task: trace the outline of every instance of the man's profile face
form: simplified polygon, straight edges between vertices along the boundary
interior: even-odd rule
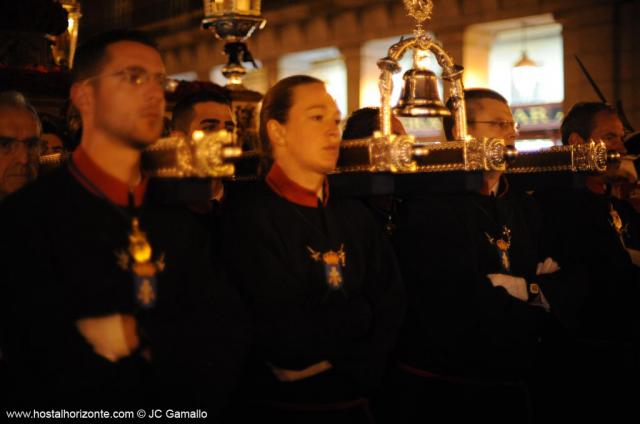
[[[162,131],[165,106],[164,87],[157,81],[158,77],[165,75],[165,68],[161,57],[155,49],[141,43],[130,41],[121,41],[109,45],[106,50],[106,57],[98,78],[91,82],[94,86],[94,124],[97,129],[107,133],[113,138],[138,149],[142,149],[158,140]],[[137,85],[124,72],[137,75],[144,74],[148,76],[147,80]]]
[[[469,119],[468,130],[469,134],[478,139],[483,137],[490,138],[499,138],[504,139],[507,145],[514,145],[517,134],[511,110],[507,104],[498,100],[488,98],[469,101],[467,106]]]
[[[626,149],[623,142],[624,132],[624,128],[622,123],[616,114],[606,111],[601,111],[596,114],[593,119],[594,127],[589,137],[591,140],[598,141],[602,140],[605,144],[608,150],[614,150],[622,154],[626,154]]]
[[[0,138],[4,139],[0,146],[0,198],[19,189],[36,177],[39,153],[31,142],[31,149],[26,140],[32,140],[38,136],[38,125],[33,115],[27,111],[20,108],[0,107]]]
[[[206,132],[212,132],[225,129],[231,132],[235,129],[235,125],[232,114],[231,108],[226,104],[209,101],[194,104],[192,110],[192,116],[188,130],[188,135],[192,134],[194,131],[199,130]]]

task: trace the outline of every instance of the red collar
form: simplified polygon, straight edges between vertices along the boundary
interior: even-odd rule
[[[291,202],[302,206],[311,207],[317,207],[319,200],[316,193],[299,185],[290,179],[278,165],[274,163],[266,177],[266,182],[275,193]],[[327,205],[329,197],[329,186],[326,177],[323,186],[323,206]]]
[[[84,150],[80,145],[72,155],[72,161],[75,167],[71,167],[71,174],[88,190],[95,195],[100,196],[104,195],[114,204],[125,207],[128,206],[128,202],[129,186],[108,174],[95,163]],[[135,206],[138,207],[142,205],[148,181],[148,178],[144,177],[140,183],[134,188],[133,193]],[[77,175],[78,171],[82,175]]]
[[[599,177],[590,176],[586,178],[586,187],[592,192],[596,194],[600,194],[603,195],[607,193],[606,186]]]

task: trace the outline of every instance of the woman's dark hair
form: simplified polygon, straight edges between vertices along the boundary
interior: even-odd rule
[[[287,122],[289,111],[292,105],[293,99],[293,89],[301,85],[314,84],[324,84],[324,82],[314,77],[303,75],[295,75],[283,79],[279,81],[272,87],[268,91],[263,99],[260,114],[260,126],[259,133],[263,151],[265,157],[271,160],[271,148],[267,130],[267,123],[272,119],[284,124]]]

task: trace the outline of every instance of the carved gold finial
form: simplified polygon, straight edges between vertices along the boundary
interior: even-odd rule
[[[433,0],[403,0],[404,5],[409,15],[416,20],[416,33],[420,34],[424,32],[422,27],[423,23],[431,19],[432,10],[433,10]]]

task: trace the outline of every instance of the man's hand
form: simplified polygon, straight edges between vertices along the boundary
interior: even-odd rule
[[[640,267],[640,251],[635,249],[630,248],[626,248],[627,251],[634,265]]]
[[[634,183],[638,181],[638,175],[633,160],[637,157],[629,155],[622,158],[618,166],[608,167],[607,172],[603,175],[607,181],[614,186],[621,183]]]
[[[546,258],[544,262],[538,263],[536,273],[536,275],[546,274],[550,274],[559,271],[560,269],[559,265],[552,258],[548,257],[549,258]]]
[[[638,182],[638,175],[634,164],[633,157],[623,157],[620,163],[620,166],[618,170],[618,175],[622,178],[631,183]]]
[[[496,287],[500,286],[507,290],[510,295],[527,303],[528,299],[528,293],[526,280],[524,278],[516,277],[504,274],[488,274],[487,276],[490,280],[493,286]]]
[[[93,348],[94,352],[112,362],[115,362],[124,357],[128,356],[138,347],[139,343],[136,327],[136,321],[134,317],[130,315],[120,314],[115,314],[107,316],[86,318],[76,321],[76,327],[80,333]]]

